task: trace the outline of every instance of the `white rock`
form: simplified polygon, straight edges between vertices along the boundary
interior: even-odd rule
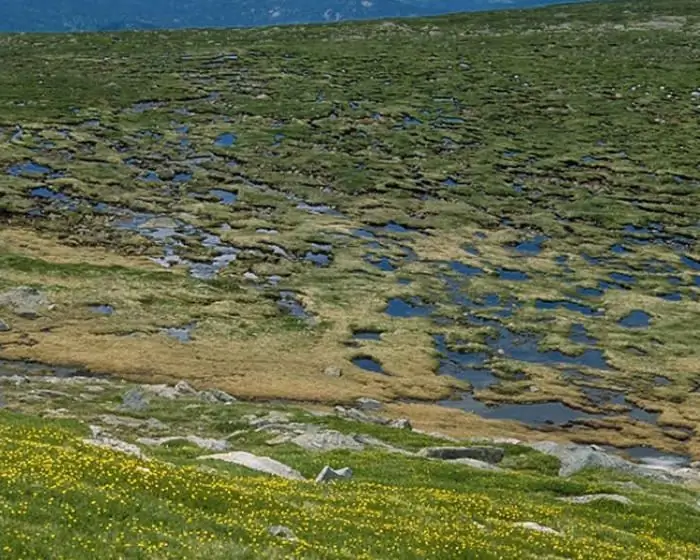
[[[525,529],[542,533],[556,535],[561,537],[561,533],[549,527],[544,526],[533,522],[519,522],[514,524],[514,525]]]
[[[262,472],[291,480],[305,480],[301,473],[282,463],[268,457],[261,457],[247,452],[239,451],[233,451],[235,452],[223,453],[199,457],[202,460],[215,460],[222,461],[246,467],[259,472]]]
[[[316,478],[314,482],[319,483],[329,482],[335,480],[347,480],[352,478],[353,474],[351,469],[347,467],[336,470],[329,466],[325,466]]]
[[[634,503],[630,499],[624,496],[615,494],[593,494],[591,495],[587,495],[574,497],[558,498],[562,501],[574,504],[588,504],[594,502],[603,500],[606,501],[612,501],[627,505],[631,505]]]
[[[179,441],[185,441],[193,444],[203,449],[210,451],[224,451],[228,449],[229,445],[227,441],[214,439],[202,438],[195,435],[189,435],[187,436],[174,436],[158,438],[140,438],[136,441],[144,445],[155,446],[161,446],[168,443]]]

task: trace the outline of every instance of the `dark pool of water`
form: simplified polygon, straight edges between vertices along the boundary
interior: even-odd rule
[[[673,302],[677,302],[682,301],[683,298],[681,293],[677,292],[673,292],[671,293],[659,294],[659,297],[667,301]]]
[[[210,195],[216,197],[220,203],[227,205],[233,205],[237,200],[237,193],[220,189],[211,189],[209,192]]]
[[[578,302],[566,300],[544,300],[538,298],[535,303],[536,309],[545,310],[556,310],[561,308],[587,316],[601,316],[602,312]]]
[[[173,176],[173,182],[178,183],[183,183],[188,182],[192,179],[193,175],[192,173],[186,172],[179,172]]]
[[[180,327],[171,327],[162,329],[161,332],[167,336],[173,338],[182,343],[187,343],[191,341],[192,336],[192,332],[196,324],[190,324]]]
[[[233,146],[237,141],[237,136],[232,133],[224,133],[215,138],[214,145],[217,147],[224,148],[228,148]]]
[[[512,281],[529,281],[529,275],[522,271],[511,269],[499,269],[498,272],[499,279],[503,280]]]
[[[375,373],[386,374],[380,362],[371,357],[367,356],[360,356],[352,359],[352,363],[362,369],[368,371]]]
[[[594,345],[598,343],[598,339],[590,336],[587,331],[584,325],[580,324],[573,324],[571,327],[569,337],[571,341],[580,344],[589,345]]]
[[[545,236],[539,235],[529,240],[525,240],[517,244],[514,248],[520,254],[533,256],[534,255],[539,255],[543,250],[542,244],[547,241],[548,238]]]
[[[296,209],[304,211],[313,214],[325,215],[329,215],[338,217],[342,217],[344,215],[335,209],[329,206],[321,204],[311,204],[304,202],[300,202],[302,203],[297,204]]]
[[[381,228],[385,231],[392,233],[409,233],[417,229],[402,225],[396,222],[390,221]]]
[[[366,331],[360,330],[353,332],[353,338],[356,340],[368,340],[377,341],[381,340],[381,332],[375,331]]]
[[[600,297],[605,294],[603,289],[588,287],[579,286],[576,291],[578,295],[585,297]]]
[[[415,296],[407,300],[400,298],[393,298],[389,300],[385,312],[392,317],[400,317],[404,318],[417,317],[424,317],[429,315],[434,312],[434,306],[427,305]]]
[[[289,291],[281,291],[279,297],[277,304],[280,309],[295,318],[305,320],[309,320],[311,317],[297,297],[296,293]]]
[[[388,272],[394,272],[397,268],[393,265],[388,257],[379,257],[372,255],[365,255],[364,260],[373,266],[383,271]]]
[[[608,275],[612,280],[618,283],[625,284],[636,284],[636,279],[634,276],[624,273],[617,272],[613,272]]]
[[[633,310],[627,315],[619,320],[619,324],[623,327],[628,328],[645,328],[649,327],[651,320],[651,315],[641,310]]]
[[[690,268],[693,270],[700,270],[700,261],[697,260],[687,255],[682,255],[681,257],[681,261],[685,266]]]
[[[316,253],[308,250],[304,256],[304,260],[312,263],[317,266],[321,267],[325,267],[330,266],[331,258],[328,254],[324,253]]]
[[[480,268],[472,266],[456,261],[451,261],[449,264],[451,269],[456,272],[462,275],[469,277],[481,275],[484,271]]]
[[[90,305],[89,307],[90,311],[97,314],[106,315],[111,315],[114,313],[114,309],[111,305],[103,304],[97,304],[95,305]]]
[[[580,420],[600,418],[601,415],[589,413],[572,408],[560,402],[548,402],[525,404],[508,404],[488,405],[476,400],[472,395],[464,394],[460,400],[451,400],[441,401],[440,405],[475,413],[482,418],[517,421],[533,427],[549,425],[563,425]]]
[[[57,178],[63,176],[62,173],[54,172],[50,167],[39,164],[33,161],[28,161],[20,163],[14,164],[7,168],[7,174],[14,176],[25,176],[34,177],[41,176],[51,178]]]

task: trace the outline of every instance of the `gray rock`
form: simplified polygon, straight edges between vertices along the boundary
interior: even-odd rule
[[[214,404],[232,404],[238,401],[237,399],[231,395],[221,390],[217,389],[208,389],[210,390],[201,391],[198,396],[206,402]]]
[[[467,458],[462,458],[448,461],[449,463],[453,463],[468,466],[475,469],[484,470],[495,472],[502,472],[504,470],[490,463],[473,459]]]
[[[588,495],[573,497],[558,498],[561,501],[574,504],[587,504],[598,501],[612,501],[626,505],[633,505],[633,501],[624,496],[615,494],[591,494],[593,495]]]
[[[4,320],[0,319],[0,333],[5,332],[9,332],[11,329],[10,325],[6,322]]]
[[[180,381],[175,386],[171,386],[163,384],[145,385],[140,386],[143,391],[150,393],[158,397],[173,400],[183,397],[192,397],[197,395],[197,391],[188,383],[185,381]]]
[[[654,480],[660,482],[679,483],[693,478],[683,471],[689,469],[678,469],[670,467],[652,467],[633,463],[615,455],[604,452],[600,447],[592,445],[561,444],[553,442],[539,442],[526,445],[543,453],[559,458],[561,463],[559,475],[563,477],[567,477],[587,468],[611,469]]]
[[[135,456],[141,459],[146,459],[139,447],[133,444],[128,443],[118,439],[110,437],[103,432],[102,428],[95,426],[90,426],[92,437],[83,439],[83,442],[87,444],[108,449]]]
[[[358,409],[354,408],[347,409],[341,406],[336,406],[335,411],[338,416],[351,420],[364,423],[371,423],[381,425],[387,425],[390,420],[373,415],[368,414]]]
[[[351,469],[347,467],[336,470],[329,466],[325,466],[316,478],[315,481],[317,483],[321,483],[330,482],[336,480],[347,480],[351,479],[353,474]]]
[[[229,447],[228,441],[213,439],[203,438],[193,435],[187,436],[174,436],[158,438],[139,438],[136,442],[150,446],[160,446],[174,442],[188,442],[208,451],[222,452],[227,450]]]
[[[321,431],[309,431],[292,438],[291,442],[300,447],[309,451],[329,451],[341,449],[357,451],[363,450],[365,446],[359,442],[352,436],[335,431],[329,430],[323,430]]]
[[[514,525],[525,529],[542,533],[556,535],[561,537],[561,533],[549,527],[544,526],[534,522],[518,522],[514,524]]]
[[[178,395],[179,396],[193,396],[197,394],[197,391],[186,381],[182,380],[177,383],[174,388]]]
[[[330,366],[326,368],[325,367],[324,374],[325,376],[338,378],[342,376],[342,369],[336,366]]]
[[[252,282],[259,283],[260,279],[257,275],[251,272],[245,272],[243,275],[243,279],[247,281]]]
[[[408,430],[412,430],[412,426],[409,419],[398,419],[391,421],[388,425],[393,428],[398,429]]]
[[[434,458],[446,460],[465,459],[471,459],[492,464],[496,464],[502,461],[505,452],[502,448],[486,446],[473,446],[471,447],[434,447],[422,449],[418,454],[424,457]]]
[[[276,526],[272,526],[268,528],[268,532],[271,536],[288,540],[296,540],[296,536],[289,528],[285,526],[278,525]]]
[[[365,397],[361,397],[356,400],[359,409],[363,411],[376,411],[381,410],[385,407],[380,401],[370,398]]]
[[[45,292],[26,286],[20,286],[0,293],[0,307],[4,307],[8,308],[16,315],[29,319],[37,319],[40,315],[40,311],[49,308],[50,302]]]
[[[288,424],[291,420],[291,414],[277,411],[270,411],[267,415],[260,417],[253,415],[243,417],[243,419],[248,421],[249,426],[256,428],[262,428],[280,424]]]
[[[199,457],[202,460],[217,460],[239,465],[260,472],[292,480],[305,480],[301,473],[290,467],[282,463],[268,457],[261,457],[247,452],[239,451],[233,451],[235,452],[223,453]]]
[[[137,411],[143,411],[148,407],[149,403],[148,399],[146,398],[142,389],[136,388],[131,388],[122,395],[122,403],[119,407],[124,410]]]

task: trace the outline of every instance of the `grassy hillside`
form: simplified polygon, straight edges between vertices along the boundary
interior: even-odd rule
[[[44,420],[17,412],[0,414],[0,547],[4,558],[156,558],[540,558],[621,559],[696,558],[700,552],[700,514],[694,505],[698,492],[656,484],[609,472],[584,472],[570,479],[556,478],[556,460],[511,445],[502,466],[511,469],[503,472],[478,471],[465,466],[375,451],[302,452],[290,444],[272,448],[253,432],[230,441],[237,447],[281,459],[312,479],[325,464],[352,466],[355,479],[323,485],[272,478],[215,461],[195,460],[203,452],[185,441],[147,450],[147,460],[84,443],[88,433],[83,421],[116,408],[106,392],[96,401],[71,406],[68,396],[53,396],[48,404],[67,406],[76,417],[70,420]],[[195,428],[193,413],[183,415],[182,406],[195,407],[201,434],[215,436],[215,426],[241,424],[244,414],[268,414],[270,407],[242,405],[220,407],[155,400],[147,414],[182,432]],[[302,411],[286,408],[299,420],[328,423],[345,433],[366,430],[408,450],[441,442],[419,434],[313,417]],[[603,500],[585,505],[565,503],[561,499],[590,494],[621,492],[632,501],[626,504]],[[269,528],[281,525],[292,531],[292,539],[270,535]],[[138,422],[147,415],[121,412],[116,418]],[[543,533],[517,524],[534,522],[557,533]],[[216,416],[217,422],[204,430],[200,419]],[[128,440],[141,430],[123,427]]]
[[[700,329],[698,225],[700,221],[698,37],[700,21],[694,2],[640,0],[426,19],[264,29],[63,35],[0,35],[0,359],[14,361],[12,372],[35,373],[40,362],[67,376],[77,369],[137,384],[188,381],[198,390],[218,388],[240,399],[230,414],[245,414],[246,407],[353,405],[361,396],[380,400],[388,418],[409,418],[415,428],[455,435],[598,443],[647,459],[670,453],[685,465],[700,458]],[[564,494],[621,491],[608,474],[590,473],[565,481],[544,458],[509,458],[502,473],[367,451],[316,456],[282,444],[271,449],[256,431],[231,445],[286,461],[310,478],[326,463],[352,463],[355,481],[328,489],[305,483],[273,483],[216,467],[218,474],[198,471],[198,453],[156,445],[151,466],[83,446],[79,441],[94,417],[117,410],[116,400],[92,409],[89,390],[76,407],[60,395],[20,388],[7,394],[1,474],[8,545],[16,557],[46,557],[44,546],[87,558],[113,522],[113,556],[183,557],[185,548],[213,535],[207,556],[257,555],[271,547],[287,558],[295,546],[319,557],[428,557],[432,555],[499,557],[697,557],[696,498],[689,489],[660,489],[642,484],[632,503],[567,504],[556,499]],[[241,428],[239,419],[222,418],[219,426],[185,406],[162,412],[184,430],[223,438]],[[416,431],[367,432],[413,451],[427,444]],[[288,525],[299,538],[292,544],[264,536],[271,524]],[[76,415],[75,424],[45,428],[30,417]],[[69,514],[97,518],[67,538]],[[564,536],[514,528],[519,520],[541,523]],[[126,427],[119,436],[134,444],[137,430]],[[51,518],[56,538],[37,527]],[[52,411],[34,404],[53,401]]]

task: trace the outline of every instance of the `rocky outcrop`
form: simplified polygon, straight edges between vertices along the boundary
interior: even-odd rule
[[[222,453],[199,457],[200,460],[215,460],[239,465],[253,470],[288,479],[301,481],[306,479],[298,471],[280,462],[270,458],[257,456],[251,453],[240,451],[233,451],[235,452]]]
[[[487,446],[474,446],[470,447],[436,447],[424,448],[418,454],[424,457],[448,460],[469,459],[491,464],[496,464],[502,461],[504,457],[504,451],[502,448]]]
[[[324,483],[333,481],[338,480],[348,480],[352,478],[353,474],[351,469],[347,467],[339,469],[334,469],[329,466],[325,466],[316,478],[315,481],[317,483]]]
[[[46,293],[35,288],[24,286],[19,286],[0,293],[0,308],[7,308],[16,315],[28,319],[37,319],[44,310],[48,310],[51,306],[51,304]]]

